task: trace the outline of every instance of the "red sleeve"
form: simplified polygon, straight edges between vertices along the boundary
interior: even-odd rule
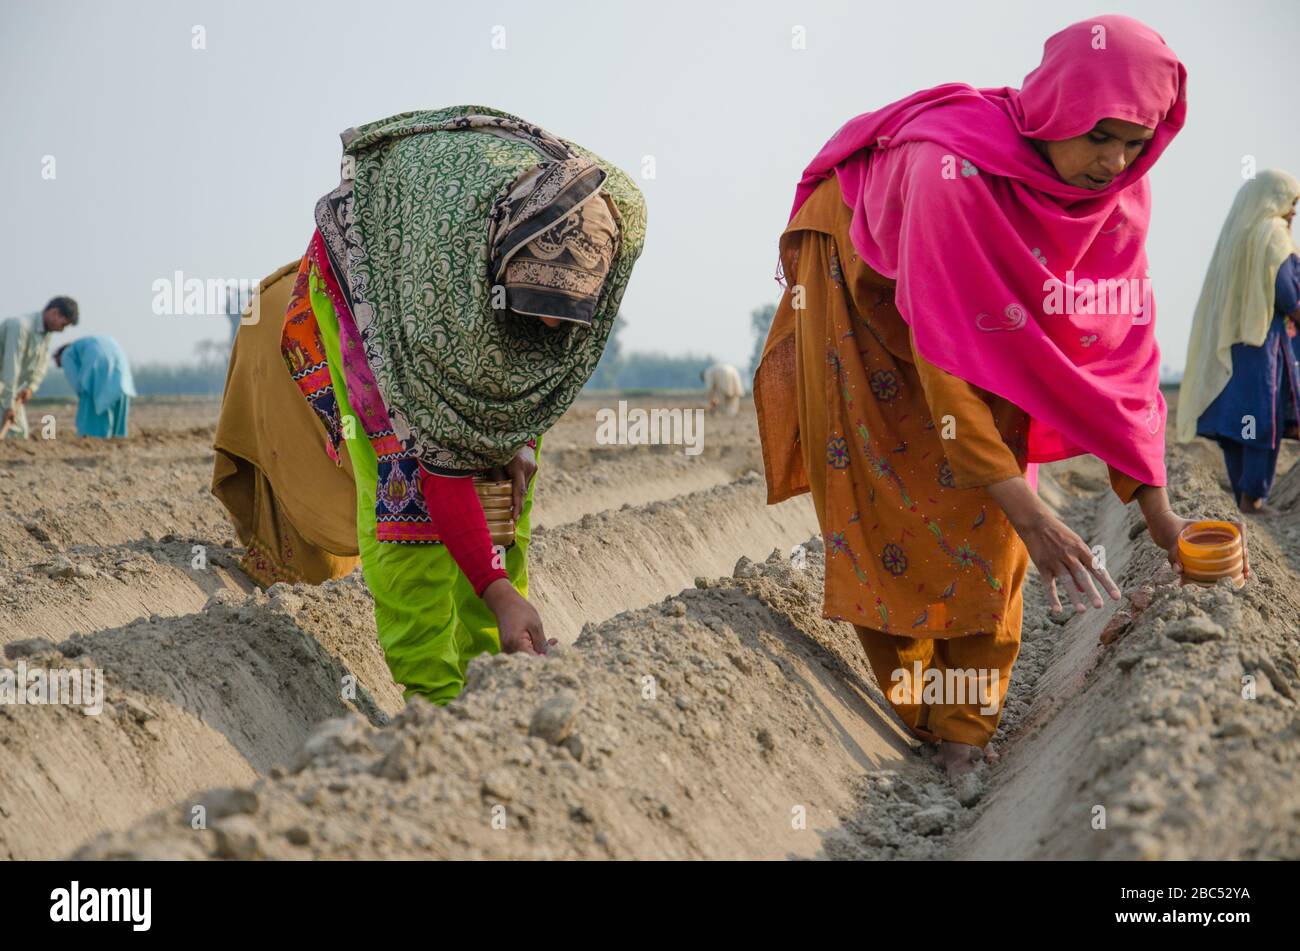
[[[471,477],[444,476],[430,473],[421,467],[420,473],[424,497],[431,519],[440,538],[480,598],[488,585],[497,579],[508,577],[505,570],[493,564],[495,553],[485,516]]]

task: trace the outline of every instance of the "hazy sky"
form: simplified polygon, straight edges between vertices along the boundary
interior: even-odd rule
[[[1241,181],[1242,157],[1300,172],[1295,60],[1300,34],[1293,1],[1075,3],[893,2],[445,2],[83,2],[0,0],[0,203],[1,316],[36,310],[53,294],[68,293],[81,302],[83,323],[66,336],[111,332],[136,361],[189,359],[197,342],[229,333],[215,318],[154,316],[152,283],[179,270],[187,277],[256,279],[301,255],[311,232],[314,201],[337,183],[340,130],[399,112],[461,103],[492,104],[591,148],[634,175],[648,199],[650,233],[624,300],[629,349],[706,353],[744,365],[752,348],[748,311],[780,296],[773,278],[777,244],[801,169],[843,121],[924,87],[957,80],[979,86],[1016,85],[1038,63],[1044,38],[1068,23],[1107,11],[1131,14],[1159,30],[1189,69],[1189,123],[1152,172],[1154,207],[1149,249],[1163,362],[1181,369],[1193,307],[1220,224]],[[806,49],[791,48],[796,26],[805,30]],[[654,157],[655,179],[642,177],[645,156]],[[201,26],[207,48],[193,49],[194,27]],[[55,178],[41,177],[53,155]]]

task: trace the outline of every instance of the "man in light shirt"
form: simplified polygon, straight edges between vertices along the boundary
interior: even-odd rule
[[[36,392],[48,369],[51,334],[62,332],[65,328],[78,322],[78,305],[72,298],[61,296],[52,299],[41,312],[22,317],[12,317],[0,323],[0,414],[0,432],[27,438],[30,433],[24,406]]]
[[[737,416],[740,401],[744,394],[744,387],[740,374],[734,366],[727,364],[715,364],[701,372],[701,378],[707,389],[710,409],[717,409],[720,404],[725,402],[727,416]]]

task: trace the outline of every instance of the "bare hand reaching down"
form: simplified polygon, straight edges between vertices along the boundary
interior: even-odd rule
[[[508,579],[498,578],[483,591],[483,600],[497,617],[501,649],[505,654],[520,652],[537,655],[546,654],[550,646],[559,643],[554,639],[546,639],[541,618],[537,611],[513,586]]]
[[[1082,538],[1057,517],[1041,502],[1022,476],[989,485],[989,491],[1005,513],[1025,545],[1048,591],[1050,607],[1054,613],[1063,610],[1057,586],[1058,579],[1077,612],[1087,611],[1089,600],[1094,608],[1101,608],[1104,603],[1095,581],[1114,600],[1120,599],[1120,592],[1102,564],[1095,564],[1093,552]]]

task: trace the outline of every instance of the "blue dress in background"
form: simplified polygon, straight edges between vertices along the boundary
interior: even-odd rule
[[[1297,363],[1296,340],[1286,334],[1286,316],[1292,313],[1300,302],[1300,261],[1294,254],[1281,264],[1276,280],[1274,316],[1264,343],[1257,347],[1239,343],[1231,347],[1232,375],[1226,386],[1200,417],[1196,433],[1216,440],[1222,448],[1235,497],[1240,502],[1243,494],[1255,499],[1266,499],[1271,488],[1282,438],[1295,438],[1300,412],[1300,367]],[[1246,417],[1254,418],[1253,439],[1249,435]]]
[[[136,395],[129,363],[125,354],[113,338],[105,336],[92,336],[79,339],[63,349],[61,360],[63,369],[72,388],[79,398],[76,426],[78,435],[104,438],[125,437],[127,432],[130,398]]]

